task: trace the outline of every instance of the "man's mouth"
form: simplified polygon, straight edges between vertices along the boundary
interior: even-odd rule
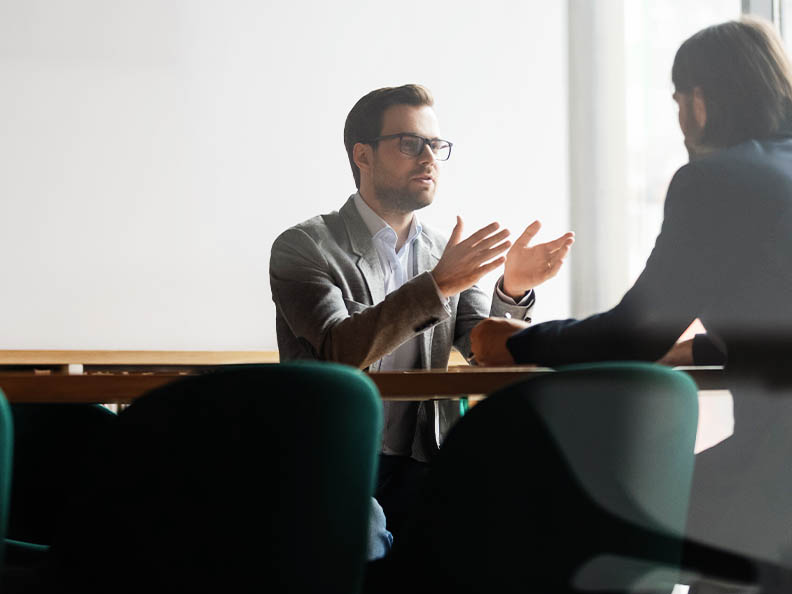
[[[415,176],[411,179],[417,181],[424,183],[434,183],[435,179],[431,175],[425,174],[427,175],[421,175]]]

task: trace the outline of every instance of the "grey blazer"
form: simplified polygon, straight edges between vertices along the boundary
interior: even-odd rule
[[[286,230],[273,243],[270,262],[270,278],[272,297],[276,307],[276,331],[281,360],[310,359],[334,361],[373,371],[379,370],[382,357],[413,337],[419,336],[419,364],[422,369],[447,368],[451,347],[455,346],[464,356],[470,357],[470,331],[483,317],[509,314],[516,319],[529,319],[534,301],[524,306],[509,305],[495,295],[491,299],[476,285],[444,302],[439,296],[430,273],[442,255],[447,239],[424,226],[413,248],[416,276],[389,295],[384,295],[384,274],[369,231],[350,197],[340,211],[318,216]],[[440,441],[459,414],[458,402],[453,401],[417,403],[387,403],[383,446],[386,452],[409,452],[417,459],[427,462],[437,450]]]

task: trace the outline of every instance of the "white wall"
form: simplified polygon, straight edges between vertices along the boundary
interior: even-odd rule
[[[334,3],[317,0],[282,2],[126,0],[0,0],[0,259],[3,283],[0,313],[0,348],[173,349],[275,349],[274,312],[268,285],[268,254],[273,239],[283,229],[313,215],[338,208],[354,188],[342,142],[343,121],[356,100],[374,87],[421,82],[434,92],[443,135],[455,143],[454,156],[445,166],[435,204],[421,213],[422,220],[450,232],[456,213],[463,215],[469,232],[495,219],[517,232],[537,217],[546,224],[540,236],[545,240],[567,230],[566,3],[506,0],[474,3],[405,0],[398,4],[354,0]],[[539,291],[538,320],[568,315],[568,271]]]

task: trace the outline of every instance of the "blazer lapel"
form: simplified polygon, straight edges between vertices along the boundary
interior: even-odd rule
[[[351,196],[339,211],[346,227],[352,252],[357,256],[356,264],[367,287],[372,301],[372,306],[381,302],[385,299],[384,274],[368,228],[358,212]]]
[[[431,271],[435,267],[442,254],[437,254],[433,243],[422,233],[417,239],[414,244],[415,271],[417,275],[427,271]],[[431,349],[434,327],[433,327],[420,334],[420,357],[423,370],[432,368],[431,354],[432,355]]]

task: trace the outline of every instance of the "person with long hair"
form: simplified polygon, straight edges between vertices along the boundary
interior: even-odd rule
[[[547,366],[598,360],[642,360],[681,364],[723,363],[734,400],[734,435],[697,456],[688,527],[690,537],[792,568],[792,466],[787,462],[792,448],[792,399],[785,395],[792,341],[792,69],[779,37],[768,22],[746,18],[709,27],[688,38],[676,53],[672,73],[680,125],[691,160],[677,171],[669,185],[661,231],[643,272],[615,308],[584,319],[557,320],[529,326],[513,320],[484,320],[472,331],[472,351],[479,362],[486,365],[532,363]],[[708,332],[691,341],[675,342],[696,317],[702,321]]]

